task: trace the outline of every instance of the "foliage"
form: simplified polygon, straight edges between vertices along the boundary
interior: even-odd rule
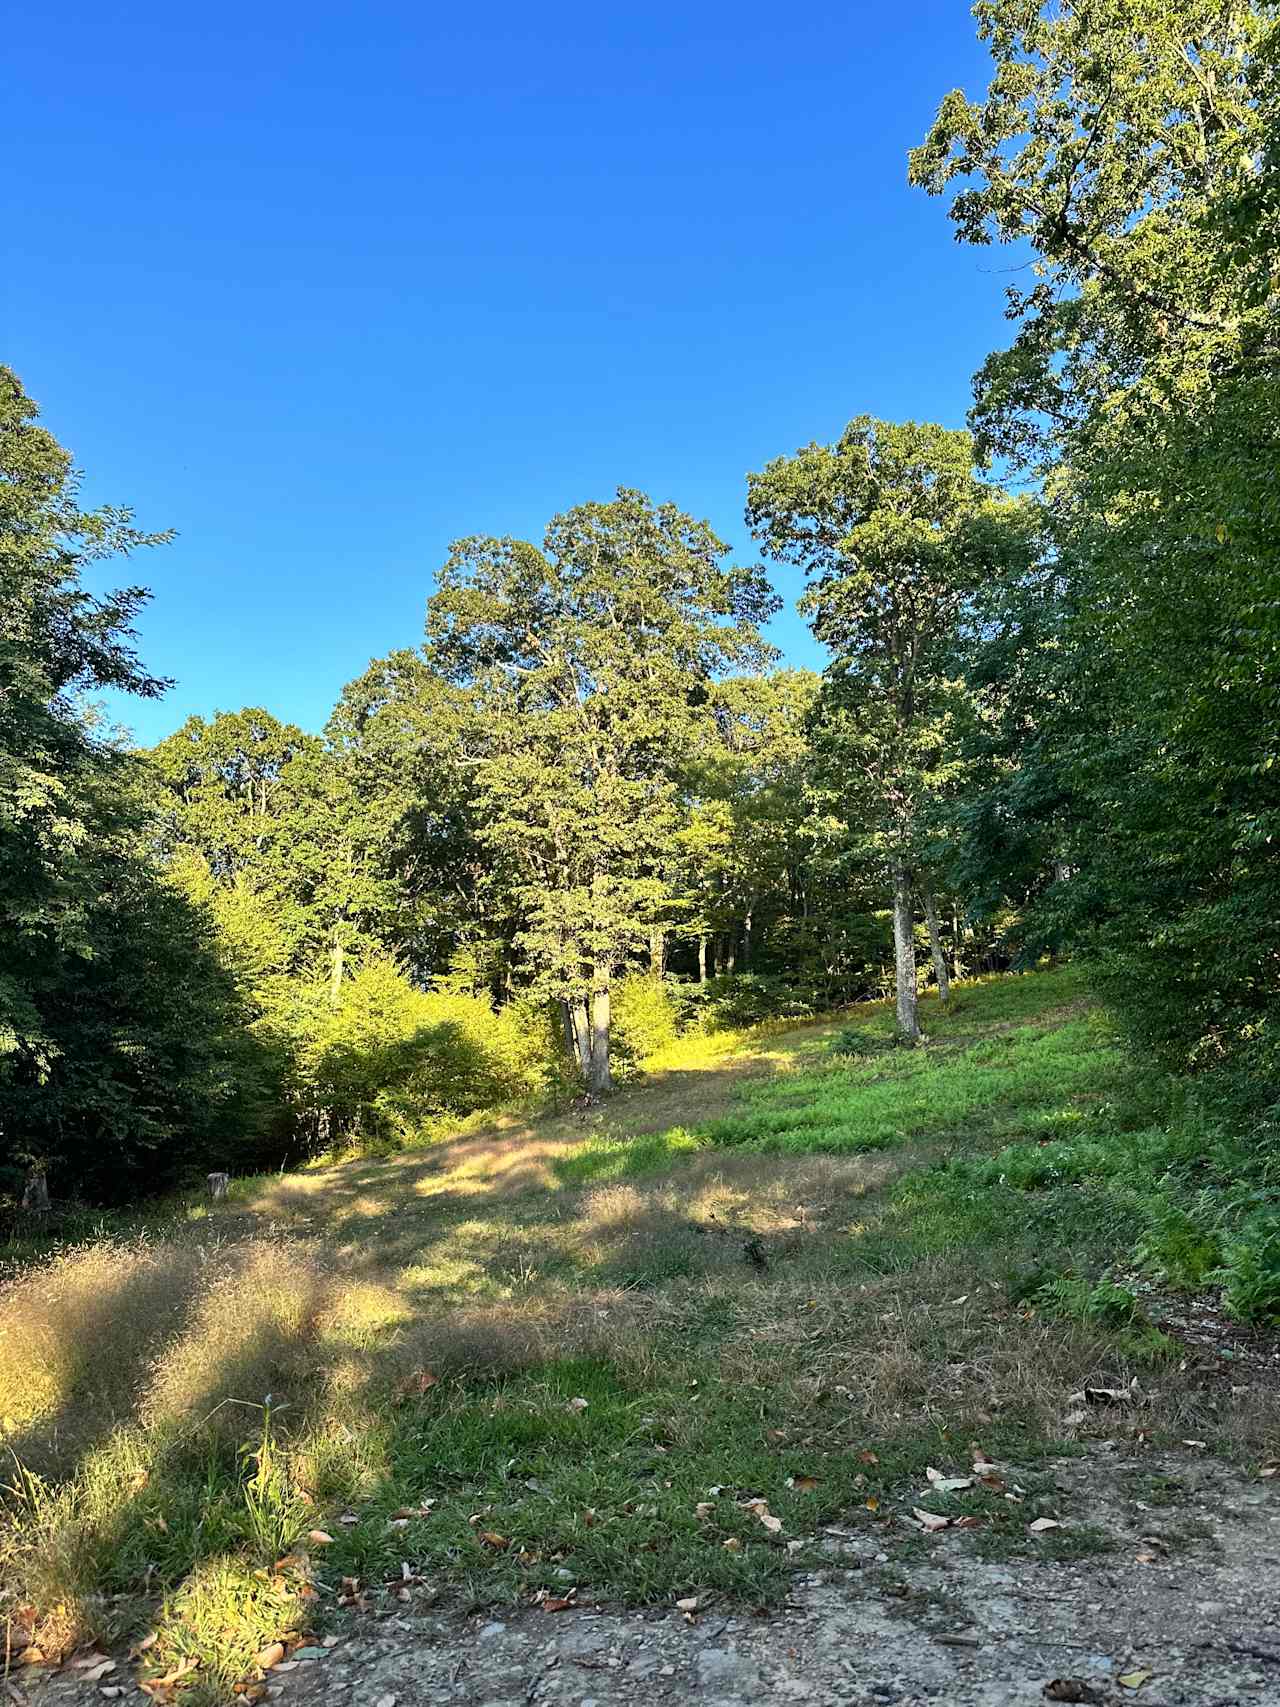
[[[636,972],[619,979],[613,988],[612,1011],[612,1041],[620,1062],[632,1069],[639,1068],[645,1060],[674,1043],[677,1033],[677,1009],[669,984],[648,974]]]
[[[996,738],[986,746],[989,788],[959,824],[967,862],[988,891],[1030,906],[1023,935],[1031,944],[1068,943],[1090,955],[1100,986],[1135,1038],[1183,1067],[1235,1063],[1266,1093],[1274,1073],[1280,898],[1270,845],[1276,822],[1276,565],[1280,557],[1280,358],[1274,309],[1278,25],[1272,7],[1187,1],[1154,9],[1110,3],[1043,8],[986,0],[976,12],[996,66],[984,103],[951,94],[911,164],[912,179],[935,194],[957,184],[951,210],[962,240],[1030,243],[1037,282],[1009,295],[1018,336],[979,373],[974,418],[980,444],[1040,476],[1054,549],[1053,575],[1009,592],[994,624],[976,633],[975,672],[995,713]]]
[[[457,541],[429,604],[427,660],[463,697],[459,735],[480,808],[479,841],[512,873],[518,924],[514,939],[532,993],[563,1004],[585,1078],[595,1090],[609,1087],[610,997],[613,979],[668,904],[662,858],[676,827],[676,780],[679,761],[705,715],[709,683],[719,672],[769,656],[758,626],[777,607],[760,570],[723,566],[727,548],[704,523],[622,488],[611,503],[582,505],[551,520],[541,550],[526,542],[479,537]]]
[[[900,1028],[912,1038],[916,1033],[912,891],[919,887],[931,907],[927,823],[930,807],[962,781],[956,729],[969,716],[966,696],[951,667],[955,633],[969,601],[984,583],[1024,571],[1031,552],[1036,520],[1030,509],[983,486],[968,435],[927,424],[894,424],[858,417],[834,446],[809,445],[790,459],[777,459],[748,480],[747,521],[772,554],[801,566],[812,581],[803,601],[817,638],[833,652],[812,723],[831,808],[856,834],[863,860],[871,862],[893,898]]]
[[[136,585],[99,599],[83,588],[85,567],[164,540],[136,530],[127,510],[81,511],[69,456],[45,429],[13,373],[0,368],[0,904],[5,922],[6,960],[0,975],[0,1195],[19,1194],[25,1173],[50,1173],[57,1193],[110,1198],[165,1185],[186,1169],[255,1162],[272,1072],[243,1030],[244,1017],[204,913],[183,901],[146,856],[147,817],[134,765],[82,700],[83,694],[107,687],[151,697],[166,685],[143,670],[133,650],[132,623],[146,595]]]
[[[413,1142],[441,1116],[458,1116],[535,1095],[543,1087],[549,1052],[549,1020],[530,1004],[509,1004],[496,1013],[487,998],[462,993],[422,991],[388,957],[371,955],[342,984],[337,1002],[328,982],[280,984],[265,1020],[266,1029],[287,1039],[292,1066],[292,1092],[299,1121],[313,1148],[342,1147],[359,1142]]]

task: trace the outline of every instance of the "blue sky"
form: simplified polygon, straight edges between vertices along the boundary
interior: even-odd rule
[[[1001,313],[1008,254],[957,247],[942,205],[906,188],[904,159],[950,86],[985,87],[987,62],[959,0],[917,0],[903,6],[691,3],[448,6],[391,1],[203,7],[76,3],[17,9],[8,23],[6,229],[16,245],[2,284],[4,352],[86,474],[86,497],[133,504],[143,525],[179,529],[179,540],[131,570],[156,592],[142,629],[146,664],[178,682],[159,705],[120,707],[143,741],[160,738],[189,714],[258,703],[314,729],[371,656],[420,640],[425,600],[451,537],[479,531],[535,537],[554,511],[630,484],[706,517],[745,555],[744,473],[863,412],[962,423],[973,369],[1009,332]],[[774,635],[791,659],[818,661],[803,625],[789,608]],[[790,607],[799,589],[786,571],[776,577]]]

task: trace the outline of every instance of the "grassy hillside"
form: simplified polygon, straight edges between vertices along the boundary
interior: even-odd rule
[[[715,1588],[755,1603],[780,1592],[824,1523],[849,1526],[884,1548],[921,1544],[898,1519],[920,1504],[925,1468],[966,1469],[972,1442],[1019,1467],[1020,1500],[981,1484],[922,1503],[976,1519],[975,1546],[1061,1556],[1108,1544],[1082,1511],[1063,1529],[1028,1535],[1043,1500],[1035,1466],[1091,1433],[1141,1430],[1256,1461],[1277,1450],[1275,1395],[1220,1378],[1231,1336],[1213,1353],[1183,1345],[1153,1274],[1199,1284],[1225,1253],[1204,1203],[1244,1159],[1188,1116],[1170,1085],[1128,1061],[1067,970],[963,987],[945,1015],[926,1003],[926,1049],[894,1049],[890,1011],[872,1005],[829,1025],[678,1043],[604,1109],[537,1120],[506,1119],[418,1151],[238,1185],[224,1210],[194,1209],[67,1248],[11,1280],[0,1297],[0,1432],[15,1461],[0,1540],[1,1617],[44,1652],[156,1633],[144,1665],[210,1697],[230,1689],[265,1642],[322,1627],[340,1604],[450,1589],[477,1603],[548,1593],[663,1599]],[[1073,1401],[1085,1385],[1126,1390],[1137,1380],[1142,1409]]]

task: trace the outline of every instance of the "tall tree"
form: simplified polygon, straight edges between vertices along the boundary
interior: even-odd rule
[[[955,636],[964,611],[983,582],[1025,558],[1032,532],[1028,508],[997,493],[980,479],[969,434],[927,424],[895,424],[855,418],[835,445],[813,444],[749,477],[747,521],[772,556],[800,565],[812,581],[803,601],[817,638],[835,654],[826,674],[818,728],[850,820],[861,820],[892,887],[898,1026],[907,1040],[917,1040],[914,894],[922,852],[924,808],[946,784],[953,759],[949,733],[962,692],[951,668]]]
[[[996,66],[985,101],[947,95],[931,133],[911,157],[912,179],[935,194],[957,185],[951,211],[963,241],[1025,241],[1034,249],[1037,283],[1009,300],[1018,336],[979,372],[973,420],[982,444],[1043,477],[1055,549],[1054,642],[1020,678],[1043,684],[1045,713],[1016,762],[1013,784],[1024,799],[1052,807],[1069,838],[1060,872],[1029,924],[1085,950],[1122,1017],[1182,1063],[1254,1058],[1264,1085],[1280,1052],[1280,897],[1270,845],[1280,820],[1274,752],[1279,733],[1280,335],[1274,309],[1280,40],[1274,6],[1189,0],[1140,7],[1117,0],[1042,8],[1015,0],[987,0],[975,10]]]
[[[427,665],[467,694],[472,714],[459,757],[473,772],[482,843],[512,868],[520,920],[516,944],[532,988],[563,1003],[567,1030],[588,1088],[600,1092],[610,1085],[610,993],[618,969],[647,940],[652,920],[665,906],[664,857],[678,824],[676,776],[706,714],[710,687],[720,673],[759,666],[770,656],[759,626],[778,607],[760,568],[726,565],[728,550],[707,525],[635,491],[620,488],[615,500],[579,506],[551,520],[541,549],[518,540],[474,537],[456,543],[428,606]]]
[[[119,1193],[141,1180],[157,1184],[203,1153],[224,1161],[226,1132],[254,1126],[246,1101],[252,1077],[234,991],[213,950],[207,919],[166,886],[145,855],[146,818],[135,763],[102,729],[81,696],[106,687],[151,697],[165,688],[136,658],[132,623],[147,594],[137,585],[99,599],[81,581],[86,565],[159,543],[166,537],[137,530],[127,509],[80,510],[70,456],[44,428],[14,373],[0,368],[0,906],[6,951],[0,973],[0,1170],[30,1169],[34,1200],[47,1169],[61,1192]]]

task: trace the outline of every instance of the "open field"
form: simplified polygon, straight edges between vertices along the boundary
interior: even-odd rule
[[[198,1206],[70,1247],[15,1275],[0,1296],[0,1427],[11,1464],[0,1563],[10,1646],[56,1656],[86,1641],[120,1644],[154,1633],[143,1668],[210,1699],[255,1676],[253,1657],[268,1642],[327,1627],[340,1605],[430,1589],[476,1606],[587,1594],[643,1603],[716,1592],[748,1606],[780,1599],[823,1526],[838,1525],[895,1554],[930,1545],[912,1510],[976,1519],[969,1541],[984,1558],[1081,1558],[1113,1545],[1081,1488],[1065,1495],[1044,1467],[1101,1439],[1139,1437],[1155,1451],[1192,1439],[1249,1475],[1280,1450],[1276,1365],[1269,1341],[1208,1311],[1194,1335],[1177,1297],[1136,1274],[1133,1252],[1160,1235],[1202,1138],[1173,1121],[1168,1089],[1128,1061],[1067,970],[961,988],[947,1015],[924,1003],[926,1049],[894,1050],[889,1010],[875,1005],[823,1025],[680,1043],[605,1107],[532,1120],[511,1116],[423,1149],[245,1183],[213,1214]],[[970,1476],[973,1441],[1018,1476],[924,1494],[926,1469]],[[1114,1403],[1073,1399],[1086,1387],[1113,1390]]]

